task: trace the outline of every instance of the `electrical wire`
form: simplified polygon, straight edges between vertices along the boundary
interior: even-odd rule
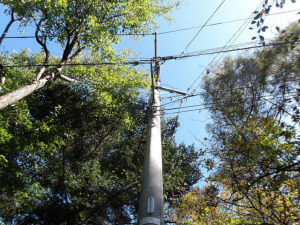
[[[189,53],[185,55],[176,55],[172,56],[160,57],[160,61],[164,61],[189,58],[192,57],[196,57],[204,55],[208,55],[215,54],[224,53],[236,51],[249,50],[249,49],[265,47],[271,46],[275,46],[288,44],[299,43],[300,41],[295,42],[291,41],[289,42],[280,42],[274,43],[272,42],[268,44],[262,45],[239,48],[217,51],[204,50],[195,52],[196,53]],[[103,63],[85,63],[67,64],[62,65],[64,66],[89,66],[110,65],[130,65],[128,64],[135,65],[149,64],[154,60],[150,59],[147,59],[149,60],[143,60],[131,61],[120,63],[111,63],[107,62]],[[61,66],[58,64],[50,64],[46,65],[40,64],[35,64],[11,65],[5,64],[2,66],[7,67],[28,67],[43,66],[47,67],[52,66]],[[199,75],[200,76],[201,76],[203,72]],[[196,81],[190,86],[191,87]]]
[[[208,49],[201,50],[183,54],[175,55],[160,57],[161,62],[162,61],[165,61],[174,59],[178,60],[191,57],[197,57],[201,55],[205,55],[214,54],[230,50],[231,51],[238,50],[242,49],[242,47],[248,46],[252,48],[255,47],[265,47],[262,45],[254,46],[252,45],[256,43],[256,41],[250,41],[252,42],[247,42],[241,43],[227,47],[220,47]],[[275,42],[273,41],[277,39],[275,38],[271,38],[273,39],[267,39],[265,40],[270,42],[264,46],[268,46],[284,44],[288,44],[293,42],[281,42],[279,41]]]
[[[243,29],[241,31],[232,42],[230,46],[232,46],[237,39],[245,29],[247,24],[247,21],[251,19],[249,16],[249,19],[245,21],[244,25],[245,23],[245,25]],[[217,65],[220,60],[222,59],[225,54],[224,52],[223,54],[218,60],[215,65]],[[274,0],[272,4],[273,6],[275,4],[275,0]],[[267,16],[263,17],[266,18],[266,17]],[[234,37],[236,34],[233,36]]]
[[[208,95],[208,94],[215,93],[215,92],[216,91],[212,92],[202,91],[204,92],[192,93],[188,95],[178,99],[162,105],[160,106],[163,107],[170,104],[175,103],[184,99],[192,97]],[[243,89],[248,88],[252,88],[251,86],[247,87],[249,86],[242,86],[244,87],[240,87],[231,89],[227,89],[219,90],[223,92],[229,91]],[[270,83],[266,83],[265,85],[276,85],[281,83],[278,82],[274,82]],[[300,78],[298,79],[288,80],[290,81],[294,81],[292,82],[299,81],[300,81]]]
[[[178,32],[194,29],[198,29],[203,27],[203,25],[201,26],[191,27],[187,28],[169,31],[157,33],[160,35]],[[215,26],[230,23],[237,22],[249,19],[247,18],[242,18],[244,19],[239,19],[228,21],[215,23],[211,24],[208,24],[204,27]],[[33,38],[37,38],[34,36],[7,36],[9,37],[4,37],[4,39],[22,39]],[[284,12],[269,14],[264,15],[267,16],[271,16],[288,13],[294,12],[298,11],[299,13],[300,9],[298,9],[296,10],[284,11]],[[151,35],[155,35],[155,33],[147,34],[129,34],[119,33],[115,35],[119,35],[126,36],[124,35],[133,36],[142,36]],[[41,37],[48,37],[55,38],[60,36],[38,36]],[[80,35],[83,36],[89,36],[87,35]],[[252,19],[254,18],[253,16]]]
[[[46,64],[48,65],[40,64],[32,64],[14,65],[10,65],[4,64],[1,66],[10,68],[13,67],[38,67],[43,66],[47,67],[54,66],[90,66],[110,65],[128,65],[132,64],[133,65],[150,64],[150,61],[152,60],[145,60],[141,61],[141,60],[139,61],[128,62],[118,63],[111,63],[107,62],[101,63],[84,63],[66,64],[61,65],[59,64]]]
[[[187,51],[187,49],[189,46],[195,39],[205,26],[214,15],[219,9],[225,1],[226,0],[223,0],[223,1],[214,12],[210,17],[205,23],[194,37],[186,47],[183,51],[182,54],[183,54],[186,49]]]
[[[15,36],[3,37],[3,39],[25,39],[30,38],[28,39],[36,38],[36,36],[32,36],[33,35],[29,36]],[[128,36],[142,36],[151,35],[155,35],[155,33],[147,34],[131,34],[117,33],[119,34],[115,34],[113,35]],[[52,35],[41,35],[37,37],[44,38],[56,38],[61,36],[54,35],[50,36]],[[90,35],[81,35],[79,36],[84,37],[88,36]],[[33,28],[35,28],[34,26]]]
[[[197,29],[202,27],[204,26],[195,26],[197,27],[193,27],[181,29],[171,31],[161,32],[160,31],[159,35],[172,33],[177,32],[179,32],[193,29]],[[243,21],[244,20],[248,20],[249,18],[245,18],[241,19],[238,19],[224,22],[220,22],[212,24],[207,24],[206,27],[219,25],[224,24],[235,22]],[[270,14],[266,14],[266,16],[272,16],[282,14],[294,12],[298,11],[299,13],[300,9],[298,9],[296,10],[285,11],[283,12]],[[251,18],[252,20],[254,17]]]
[[[212,52],[208,53],[200,53],[193,55],[192,55],[181,57],[179,58],[183,58],[196,57],[202,55],[218,54],[222,53],[226,53],[234,51],[238,51],[247,50],[255,48],[259,48],[271,46],[281,45],[286,44],[290,44],[299,43],[300,41],[295,42],[291,41],[293,42],[276,43],[274,43],[268,44],[255,46],[242,48],[233,49],[221,51]],[[213,61],[217,56],[211,61],[211,62],[205,69],[196,79],[193,83],[187,90],[189,91],[190,89],[193,85],[200,77],[204,72],[205,71],[206,71]],[[193,92],[202,84],[200,83]],[[175,56],[174,59],[176,59]]]
[[[188,92],[190,89],[197,81],[202,75],[209,67],[217,57],[220,53],[220,51],[214,58],[207,66],[202,72],[190,86],[187,90]],[[238,30],[225,45],[222,49],[221,51],[225,50],[224,49],[232,39],[244,25],[251,17],[252,16],[252,12],[250,16],[245,22]],[[261,7],[264,2],[264,0],[259,4],[259,5],[256,10],[257,10]],[[202,84],[200,83],[195,89],[194,91]]]
[[[187,106],[182,107],[182,106],[174,108],[165,109],[161,110],[157,110],[159,111],[163,111],[174,110],[188,108],[202,106],[218,104],[223,104],[229,102],[231,105],[232,103],[232,101],[220,101],[218,102],[204,103],[202,104]],[[267,98],[269,97],[273,97],[274,95],[275,94],[270,94],[268,95],[259,97],[260,99],[264,99],[264,100],[268,101]],[[287,95],[285,96],[287,97],[291,97],[295,95],[293,94],[298,94],[298,92],[294,92],[296,93],[291,93]],[[244,98],[243,101],[252,100],[252,98]],[[238,103],[240,103],[240,101],[238,100],[235,101]],[[280,95],[279,97],[281,97]],[[175,111],[174,113],[176,113]]]
[[[180,111],[180,113],[189,112],[196,111],[200,111],[206,109],[216,109],[212,106],[210,107],[205,107],[201,108],[193,109],[188,110]],[[166,112],[168,113],[164,113],[164,115],[176,114],[180,114],[177,112]],[[239,101],[238,103],[232,104],[233,103],[227,104],[222,104],[225,105],[239,105]],[[275,105],[277,104],[271,102],[266,99],[264,100],[268,101],[270,104]],[[293,115],[289,113],[285,110],[283,110],[287,113],[292,116]],[[210,105],[212,104],[208,104],[206,105]],[[162,111],[164,111],[163,109]]]
[[[250,21],[251,19],[251,14],[248,19],[245,22],[238,30],[233,36],[227,43],[225,46],[227,46],[235,35],[236,35],[237,35],[236,38],[233,40],[230,46],[230,48],[233,44],[245,29],[247,25],[248,20]],[[214,69],[217,64],[218,66],[218,62],[222,59],[226,52],[225,51],[215,64],[213,68],[211,69]],[[217,57],[220,54],[218,53],[207,67],[208,68],[211,64]],[[195,90],[202,84],[203,80],[202,81],[199,85],[195,88]],[[265,42],[261,42],[262,46],[265,46]],[[258,11],[258,9],[262,6],[258,6],[256,10],[254,11]],[[240,29],[242,29],[240,33],[238,35],[236,34],[238,33]],[[275,0],[273,0],[272,6],[273,5],[275,4]],[[263,5],[263,2],[265,1],[262,1],[261,5]],[[242,30],[243,25],[244,27]]]

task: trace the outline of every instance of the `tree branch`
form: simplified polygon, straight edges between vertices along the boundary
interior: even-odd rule
[[[30,94],[34,91],[38,89],[43,87],[44,85],[52,80],[56,77],[63,79],[69,82],[77,82],[77,80],[69,78],[61,74],[61,72],[66,63],[75,58],[85,47],[79,49],[69,58],[73,48],[78,40],[80,33],[78,32],[70,44],[67,43],[61,61],[55,70],[41,79],[41,75],[42,76],[46,69],[46,65],[48,62],[50,54],[45,43],[42,42],[38,37],[38,33],[40,30],[41,23],[45,20],[41,19],[37,25],[37,29],[35,34],[37,42],[44,48],[46,55],[45,61],[44,62],[44,66],[40,69],[32,83],[25,86],[2,96],[0,96],[0,109],[1,109],[25,97]]]
[[[8,31],[12,24],[16,21],[14,17],[14,10],[12,9],[11,15],[11,19],[7,26],[6,27],[0,39],[0,45],[1,45],[4,38],[5,38]]]
[[[74,38],[70,44],[68,42],[66,45],[62,58],[61,63],[64,64],[68,62],[69,61],[69,57],[73,49],[73,48],[78,40],[78,39],[80,35],[79,31],[75,36]]]
[[[14,11],[12,8],[11,14],[11,18],[10,22],[9,22],[0,38],[0,44],[1,46],[2,42],[6,36],[6,35],[12,24],[16,21],[14,17]],[[4,74],[3,75],[2,77],[1,75],[0,92],[2,89],[2,87],[5,83],[6,78],[4,72],[4,67],[1,63],[0,65],[0,73]]]
[[[44,50],[46,55],[45,58],[43,65],[44,63],[44,65],[39,71],[35,77],[33,81],[33,83],[37,83],[38,81],[41,77],[45,71],[46,69],[45,65],[49,64],[48,63],[49,57],[50,57],[50,53],[46,45],[46,37],[45,39],[45,43],[44,43],[39,39],[38,34],[38,33],[40,30],[41,23],[45,20],[43,19],[41,19],[37,25],[37,28],[35,34],[36,41],[42,46]]]
[[[84,224],[96,213],[102,208],[105,206],[111,201],[118,196],[129,190],[134,187],[138,185],[139,183],[140,185],[140,181],[138,182],[137,182],[133,184],[128,186],[127,188],[123,189],[120,190],[113,195],[108,198],[107,199],[105,202],[100,205],[96,206],[97,207],[93,210],[92,211],[80,224],[80,225]]]
[[[78,56],[85,47],[86,46],[84,46],[80,48],[74,53],[73,54],[70,58],[68,62],[71,62],[74,58]]]
[[[77,79],[73,79],[61,74],[58,74],[58,77],[68,82],[75,82],[75,83],[79,81]]]
[[[30,94],[34,91],[42,87],[53,78],[49,75],[48,75],[46,76],[35,83],[33,82],[30,84],[11,92],[6,94],[2,96],[0,96],[0,109],[1,109],[23,98]]]
[[[103,19],[97,23],[103,23],[110,20],[116,18],[124,16],[122,14],[118,14],[118,15],[113,16]]]
[[[2,78],[1,76],[0,85],[0,92],[2,89],[2,87],[5,83],[6,78],[4,75]]]
[[[43,19],[41,19],[38,24],[37,27],[35,34],[36,41],[43,47],[44,51],[45,51],[46,57],[44,61],[44,65],[47,65],[50,55],[50,53],[46,45],[46,36],[44,42],[44,43],[39,39],[38,34],[38,33],[40,30],[41,23],[45,20]]]
[[[62,73],[58,73],[57,76],[58,77],[68,82],[78,82],[78,80],[77,79],[73,79],[61,74]],[[70,62],[76,57],[80,54],[80,52],[86,47],[84,46],[80,48],[74,53],[73,54],[69,59],[68,62]]]

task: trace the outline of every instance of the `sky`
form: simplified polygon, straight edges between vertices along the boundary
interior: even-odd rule
[[[233,36],[239,30],[241,33],[237,39],[233,38],[235,44],[250,42],[252,37],[257,35],[255,30],[249,30],[250,24],[252,20],[248,20],[244,27],[240,28],[250,16],[254,16],[253,12],[262,4],[262,0],[215,0],[211,1],[195,0],[187,0],[183,2],[180,10],[170,15],[177,21],[170,24],[162,19],[158,18],[160,28],[155,31],[158,32],[158,57],[177,55],[183,53],[189,53],[201,50],[223,47]],[[205,130],[205,124],[210,123],[209,114],[201,105],[202,102],[199,96],[188,98],[186,102],[176,101],[172,104],[167,103],[176,100],[176,95],[167,93],[163,90],[161,94],[162,100],[161,105],[167,104],[165,108],[168,116],[174,116],[179,115],[180,126],[177,131],[176,140],[179,143],[184,142],[187,144],[195,143],[196,147],[201,148],[201,141],[208,135]],[[161,72],[161,82],[162,86],[171,88],[190,93],[196,89],[195,93],[202,91],[199,85],[201,81],[201,74],[213,59],[217,55],[205,55],[201,56],[178,60],[171,60],[167,61],[162,65]],[[283,8],[279,9],[274,6],[271,10],[270,15],[266,17],[265,23],[269,28],[265,34],[265,38],[273,38],[276,34],[276,26],[283,28],[289,23],[299,19],[300,6],[299,1],[293,4],[288,0]],[[138,42],[133,39],[125,38],[122,43],[115,47],[135,50],[139,57],[143,57],[150,58],[154,57],[154,35],[142,37]],[[15,50],[18,51],[27,47],[36,52],[41,50],[40,46],[35,42],[35,39],[5,39],[3,43],[0,47],[0,51],[7,50],[11,52]],[[9,31],[7,36],[22,36],[34,35],[33,29],[28,28],[21,34],[17,34],[17,24],[14,24]],[[2,33],[10,18],[0,13],[0,32]],[[200,26],[204,25],[214,12],[213,16],[197,36],[196,35],[200,30]],[[50,53],[56,52],[58,55],[60,50],[58,48]],[[221,54],[215,60],[222,61]],[[0,11],[4,12],[4,7],[0,6]],[[233,52],[232,55],[240,54],[238,52]],[[187,89],[194,83],[188,92]],[[174,110],[167,110],[171,108],[177,108]],[[147,64],[145,69],[150,69]],[[187,29],[187,28],[197,27],[193,29]],[[288,11],[294,11],[292,12],[284,13]],[[239,20],[234,22],[228,21]],[[181,108],[178,115],[179,107]],[[184,112],[188,110],[194,111]]]
[[[224,0],[205,1],[197,0],[188,0],[183,3],[180,10],[175,12],[171,15],[177,22],[170,24],[164,20],[159,20],[161,27],[157,30],[158,34],[158,56],[161,57],[181,54],[185,49],[185,53],[221,47],[225,45],[240,28],[244,24],[246,20],[239,21],[204,27],[189,46],[186,51],[186,47],[200,30],[199,26],[203,26],[219,6],[223,1],[223,3],[207,24],[208,25],[242,19],[247,19],[251,16],[256,16],[252,13],[261,5],[262,0]],[[182,91],[191,93],[195,88],[197,92],[203,91],[198,86],[201,81],[201,74],[207,65],[213,60],[216,55],[206,55],[193,58],[166,61],[161,69],[161,85]],[[198,107],[180,108],[179,118],[180,126],[177,132],[176,139],[177,143],[184,142],[187,144],[195,143],[195,146],[199,148],[202,146],[201,142],[208,135],[205,130],[205,126],[209,121],[209,113],[205,110],[196,110],[204,107],[202,106],[196,106]],[[281,9],[273,7],[270,14],[281,13],[281,14],[267,16],[264,23],[270,28],[264,33],[265,38],[273,38],[278,33],[274,27],[278,26],[282,29],[290,23],[300,19],[297,14],[300,10],[300,6],[299,2],[293,4],[288,0],[284,7]],[[154,36],[147,36],[136,42],[131,39],[125,40],[122,45],[132,47],[139,55],[139,57],[154,57]],[[257,35],[255,30],[249,30],[251,19],[241,29],[242,32],[233,44],[238,44],[247,42],[251,42],[252,37]],[[199,97],[188,98],[186,102],[177,101],[173,104],[166,105],[164,109],[201,105],[202,101]],[[161,93],[162,105],[167,104],[171,100],[166,97],[175,96],[174,94]],[[165,113],[175,112],[167,116],[174,116],[178,115],[178,109],[174,110],[166,110]],[[198,27],[198,28],[163,34],[166,32],[184,29],[193,27]],[[189,92],[186,90],[195,82]],[[221,55],[216,58],[222,62]],[[282,13],[298,9],[298,11]],[[235,52],[231,55],[239,54],[239,52]],[[188,112],[182,112],[188,110],[195,110]]]

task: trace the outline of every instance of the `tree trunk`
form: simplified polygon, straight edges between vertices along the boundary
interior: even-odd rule
[[[0,109],[4,108],[9,105],[25,97],[33,92],[38,89],[42,88],[46,83],[50,81],[52,77],[49,75],[48,75],[36,82],[34,82],[16,90],[6,94],[2,96],[0,96]]]

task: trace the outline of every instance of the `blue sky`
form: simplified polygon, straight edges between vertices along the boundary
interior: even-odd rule
[[[179,11],[175,11],[172,15],[176,22],[170,24],[162,19],[158,19],[161,28],[157,29],[158,35],[158,56],[178,55],[184,50],[200,29],[198,28],[164,34],[164,32],[202,26],[224,0],[203,1],[201,0],[185,0]],[[191,52],[219,47],[223,47],[232,37],[246,20],[234,22],[224,23],[223,22],[248,18],[257,8],[262,2],[262,0],[225,0],[220,8],[210,20],[207,25],[222,23],[224,24],[204,27],[185,52]],[[165,63],[161,69],[161,75],[162,85],[183,91],[187,91],[188,87],[197,79],[204,69],[216,55],[206,55],[195,58],[191,58],[179,60],[170,60]],[[205,131],[205,124],[209,122],[209,113],[205,110],[196,110],[204,107],[198,105],[198,107],[182,108],[179,113],[181,126],[178,130],[176,138],[177,142],[184,142],[189,145],[194,142],[197,147],[201,147],[201,143],[195,139],[203,140],[207,135]],[[270,38],[276,35],[275,26],[285,27],[290,22],[297,21],[300,17],[297,13],[300,9],[300,4],[288,1],[283,9],[279,9],[274,6],[271,11],[271,14],[278,13],[282,14],[267,16],[265,24],[270,27],[265,34],[265,38]],[[147,57],[152,58],[154,55],[154,36],[145,36],[138,41],[126,38],[116,48],[131,48],[136,51],[139,57]],[[0,47],[0,51],[7,50],[11,52],[15,50],[19,51],[24,48],[28,47],[34,52],[40,51],[41,49],[34,39],[5,39],[3,43]],[[249,30],[251,19],[234,43],[235,44],[250,42],[252,37],[256,35],[255,30]],[[200,97],[193,97],[182,103],[180,101],[168,105],[165,109],[172,108],[184,107],[202,104]],[[30,27],[22,34],[17,34],[17,24],[14,24],[10,30],[7,36],[29,35],[33,35],[34,31]],[[3,31],[10,18],[1,14],[0,32]],[[162,93],[162,104],[167,104],[170,100],[169,96],[176,96],[173,94]],[[200,84],[201,76],[195,83],[191,89],[192,91]],[[57,47],[50,52],[53,54],[59,54],[59,48]],[[289,13],[282,13],[291,10],[299,10]],[[195,110],[191,112],[181,112],[190,109]],[[0,11],[5,11],[1,5]],[[168,115],[174,117],[177,113]],[[196,92],[202,91],[198,87]],[[177,109],[170,112],[179,112]],[[231,54],[239,54],[237,51]],[[216,60],[220,59],[221,53]]]

